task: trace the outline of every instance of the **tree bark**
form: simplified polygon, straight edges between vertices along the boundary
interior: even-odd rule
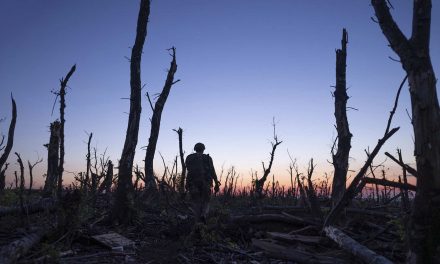
[[[9,244],[2,247],[0,251],[0,263],[7,264],[12,263],[16,263],[19,258],[23,256],[34,246],[43,238],[45,234],[49,233],[50,229],[43,230],[39,230],[33,233],[31,233],[21,238],[16,240]]]
[[[349,129],[349,125],[347,117],[347,102],[348,98],[346,84],[346,62],[347,52],[346,48],[348,40],[346,29],[343,29],[341,44],[341,49],[336,50],[336,81],[335,92],[333,93],[335,100],[335,109],[336,127],[338,135],[337,138],[338,141],[336,154],[335,155],[332,148],[332,155],[334,170],[334,174],[332,188],[332,193],[331,197],[333,206],[335,206],[344,193],[346,188],[346,182],[348,167],[349,154],[351,146],[351,141],[352,135]]]
[[[59,144],[60,122],[56,121],[50,124],[50,140],[48,145],[46,145],[48,151],[47,166],[47,170],[45,184],[43,189],[44,197],[50,197],[54,196],[56,192],[55,192],[57,184],[58,178],[59,150]]]
[[[59,131],[60,139],[60,154],[58,168],[58,181],[57,179],[58,186],[57,191],[57,195],[60,200],[61,197],[62,187],[62,183],[64,167],[64,156],[65,152],[64,139],[64,135],[65,117],[64,117],[66,105],[65,100],[66,90],[67,84],[70,78],[75,71],[76,69],[76,65],[73,65],[72,67],[64,79],[62,78],[60,81],[60,90],[58,94],[60,97],[60,133]]]
[[[5,186],[5,172],[8,166],[6,162],[13,146],[14,134],[17,116],[17,110],[15,101],[11,93],[12,109],[12,116],[9,128],[8,134],[8,138],[6,146],[3,153],[0,157],[0,191],[4,190]]]
[[[328,226],[324,228],[324,230],[326,235],[332,240],[337,243],[340,247],[349,252],[355,256],[361,259],[364,263],[379,264],[392,264],[393,262],[369,249],[351,238],[345,234],[340,230],[332,226]]]
[[[413,203],[410,224],[410,249],[408,263],[432,263],[440,258],[440,224],[440,139],[439,135],[440,127],[440,111],[436,88],[436,78],[431,62],[429,48],[432,0],[422,0],[414,1],[413,10],[412,30],[411,37],[407,39],[393,19],[386,1],[372,0],[372,4],[381,29],[388,41],[390,46],[399,57],[403,68],[407,73],[409,82],[412,111],[412,120],[415,143],[415,152],[417,168],[417,192]]]
[[[130,108],[128,124],[126,132],[126,136],[124,145],[119,163],[118,182],[115,198],[115,203],[112,210],[112,218],[122,223],[126,223],[131,222],[134,212],[134,202],[133,198],[134,192],[132,181],[132,170],[134,157],[137,144],[141,111],[141,74],[141,62],[142,52],[147,34],[147,26],[150,9],[150,0],[141,0],[138,16],[135,42],[132,50],[130,64]]]
[[[172,51],[172,59],[169,70],[167,76],[165,84],[162,91],[159,96],[158,100],[156,102],[153,110],[153,114],[151,120],[151,127],[149,141],[146,152],[145,161],[145,187],[147,191],[157,191],[157,186],[154,174],[153,163],[157,143],[159,135],[161,118],[162,112],[169,94],[172,86],[175,82],[174,81],[174,75],[177,69],[175,49],[173,46],[170,50]]]

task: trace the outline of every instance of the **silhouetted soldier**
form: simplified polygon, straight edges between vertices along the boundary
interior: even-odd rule
[[[196,222],[200,221],[205,222],[209,208],[209,204],[211,193],[212,182],[214,179],[215,185],[215,192],[218,192],[220,183],[217,178],[213,164],[212,158],[208,154],[203,154],[205,147],[203,143],[197,143],[194,147],[195,153],[188,155],[185,162],[188,172],[186,184],[186,188],[190,194],[192,209],[194,213]]]

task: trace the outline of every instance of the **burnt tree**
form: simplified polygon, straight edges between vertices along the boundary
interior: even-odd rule
[[[352,200],[357,194],[361,192],[364,187],[366,183],[363,179],[368,169],[371,165],[374,159],[379,152],[381,148],[389,138],[393,136],[401,127],[397,127],[390,129],[391,127],[392,120],[398,105],[398,100],[403,86],[407,79],[406,76],[401,83],[398,89],[392,110],[391,111],[388,119],[386,128],[383,137],[379,139],[375,147],[371,153],[367,152],[367,160],[359,171],[354,178],[342,196],[338,201],[332,208],[330,212],[327,216],[324,223],[324,227],[332,225],[338,220],[344,208],[349,205]]]
[[[121,156],[119,163],[118,181],[115,198],[115,202],[112,211],[112,218],[120,222],[125,223],[131,222],[134,211],[133,205],[134,201],[134,191],[132,181],[132,170],[136,147],[137,147],[140,118],[142,108],[141,107],[141,63],[142,52],[147,34],[147,26],[150,9],[150,0],[141,0],[140,5],[137,22],[136,36],[134,45],[132,49],[130,64],[130,109],[125,141]]]
[[[263,189],[265,182],[267,178],[270,173],[273,162],[276,149],[282,142],[283,141],[278,141],[278,136],[277,138],[276,131],[275,120],[273,120],[273,137],[274,141],[270,144],[272,145],[272,150],[270,154],[270,159],[269,164],[267,168],[265,167],[264,162],[262,162],[263,170],[263,176],[259,179],[255,178],[254,182],[256,195],[260,198],[263,197]]]
[[[152,190],[152,191],[157,190],[157,185],[155,179],[153,166],[153,162],[159,135],[161,118],[164,106],[169,95],[172,85],[178,82],[180,80],[174,81],[174,75],[177,70],[176,57],[176,51],[174,47],[170,49],[171,51],[172,61],[171,61],[164,87],[157,100],[153,109],[149,95],[148,97],[153,113],[151,120],[151,126],[150,135],[145,157],[145,187],[147,191]]]
[[[90,133],[88,136],[87,150],[86,161],[86,170],[85,179],[85,183],[80,184],[83,185],[84,185],[86,192],[88,191],[88,187],[90,176],[91,164],[91,160],[90,147],[91,141],[93,134],[94,133]]]
[[[37,161],[32,164],[28,159],[28,161],[29,175],[30,177],[29,182],[30,180],[29,185],[28,193],[30,194],[32,190],[33,184],[33,169],[35,166],[43,161],[43,159],[37,158]]]
[[[65,100],[66,90],[67,84],[70,78],[76,69],[76,65],[73,65],[65,77],[60,80],[60,90],[55,94],[60,97],[60,128],[59,132],[60,144],[60,151],[58,169],[58,175],[57,184],[58,184],[57,191],[57,195],[60,199],[62,190],[62,182],[64,167],[64,156],[65,152],[64,141],[64,135],[65,117],[64,117],[66,105]]]
[[[337,141],[337,150],[334,154],[334,146],[332,149],[332,158],[334,169],[334,174],[332,188],[332,193],[331,197],[333,207],[344,194],[346,187],[346,182],[348,167],[349,154],[351,146],[351,141],[352,135],[349,129],[349,125],[347,117],[347,102],[348,98],[346,84],[346,64],[347,50],[346,50],[348,39],[346,29],[343,29],[341,44],[341,49],[336,49],[336,83],[333,95],[335,99],[335,110],[334,114],[336,119]]]
[[[179,129],[175,130],[174,131],[178,134],[179,146],[179,153],[182,170],[178,185],[178,189],[179,193],[183,196],[185,195],[185,187],[186,171],[186,167],[184,155],[183,146],[183,129],[179,127]]]
[[[415,154],[418,174],[417,181],[417,190],[413,204],[410,225],[410,252],[408,262],[413,263],[433,263],[440,258],[439,248],[440,244],[440,141],[439,133],[440,129],[440,112],[436,88],[436,77],[431,63],[429,47],[430,42],[431,10],[432,5],[431,0],[414,0],[411,37],[407,38],[400,29],[391,14],[386,0],[371,0],[380,27],[390,46],[399,57],[403,68],[408,76],[412,113],[412,120],[415,142]]]
[[[6,162],[11,151],[13,146],[14,135],[17,116],[17,110],[15,101],[11,93],[12,109],[12,116],[9,128],[7,142],[3,153],[0,157],[0,191],[4,190],[5,186],[5,172],[8,166]]]
[[[47,162],[47,169],[46,178],[43,190],[43,197],[50,197],[54,196],[57,184],[58,178],[59,150],[59,144],[60,122],[56,121],[50,124],[50,137],[49,144],[45,145],[48,151]]]

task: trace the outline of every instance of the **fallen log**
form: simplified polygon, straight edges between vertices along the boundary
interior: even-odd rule
[[[49,232],[49,229],[45,230],[39,230],[33,233],[27,235],[19,239],[18,239],[7,245],[2,247],[0,251],[0,263],[6,264],[11,263],[15,263],[19,258],[23,256],[34,246]]]
[[[363,262],[373,264],[392,264],[393,262],[369,249],[345,234],[340,230],[335,227],[331,226],[324,227],[324,231],[328,238],[329,238],[338,244],[342,248],[357,257],[361,259]]]
[[[306,225],[322,226],[322,223],[320,219],[312,218],[311,219],[295,216],[285,212],[281,212],[281,214],[290,218],[296,221],[301,222]]]
[[[324,243],[327,239],[326,237],[316,236],[309,236],[293,234],[289,234],[276,232],[267,232],[268,237],[277,240],[287,242],[301,242],[305,244],[315,245],[318,244]]]
[[[231,216],[230,220],[233,222],[257,223],[274,222],[281,222],[283,223],[296,225],[301,224],[305,224],[305,222],[297,218],[296,218],[289,216],[277,214],[262,214],[260,215],[247,215]]]
[[[407,184],[391,181],[384,179],[378,179],[366,177],[364,180],[366,183],[382,185],[383,186],[394,187],[406,190],[416,191],[416,186],[412,185],[407,183]]]
[[[57,204],[55,200],[51,198],[45,198],[36,202],[26,205],[24,205],[24,210],[27,214],[31,214],[39,212],[48,210],[49,211],[56,209]],[[22,207],[20,206],[12,206],[10,207],[1,207],[0,210],[0,217],[2,216],[18,214],[22,213]]]
[[[388,218],[393,218],[393,216],[388,212],[373,210],[364,209],[360,208],[347,208],[345,209],[346,213],[358,214],[376,216]]]
[[[303,251],[288,247],[285,247],[277,244],[262,240],[252,239],[252,245],[257,248],[263,250],[268,256],[280,259],[288,260],[306,264],[324,264],[345,263],[343,260],[331,257],[324,256],[320,256]]]

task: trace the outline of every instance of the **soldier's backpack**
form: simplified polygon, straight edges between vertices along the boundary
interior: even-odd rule
[[[208,181],[211,177],[210,167],[209,156],[204,154],[200,155],[196,154],[192,154],[192,157],[188,156],[188,158],[190,158],[187,162],[188,177],[191,177],[193,181]]]

